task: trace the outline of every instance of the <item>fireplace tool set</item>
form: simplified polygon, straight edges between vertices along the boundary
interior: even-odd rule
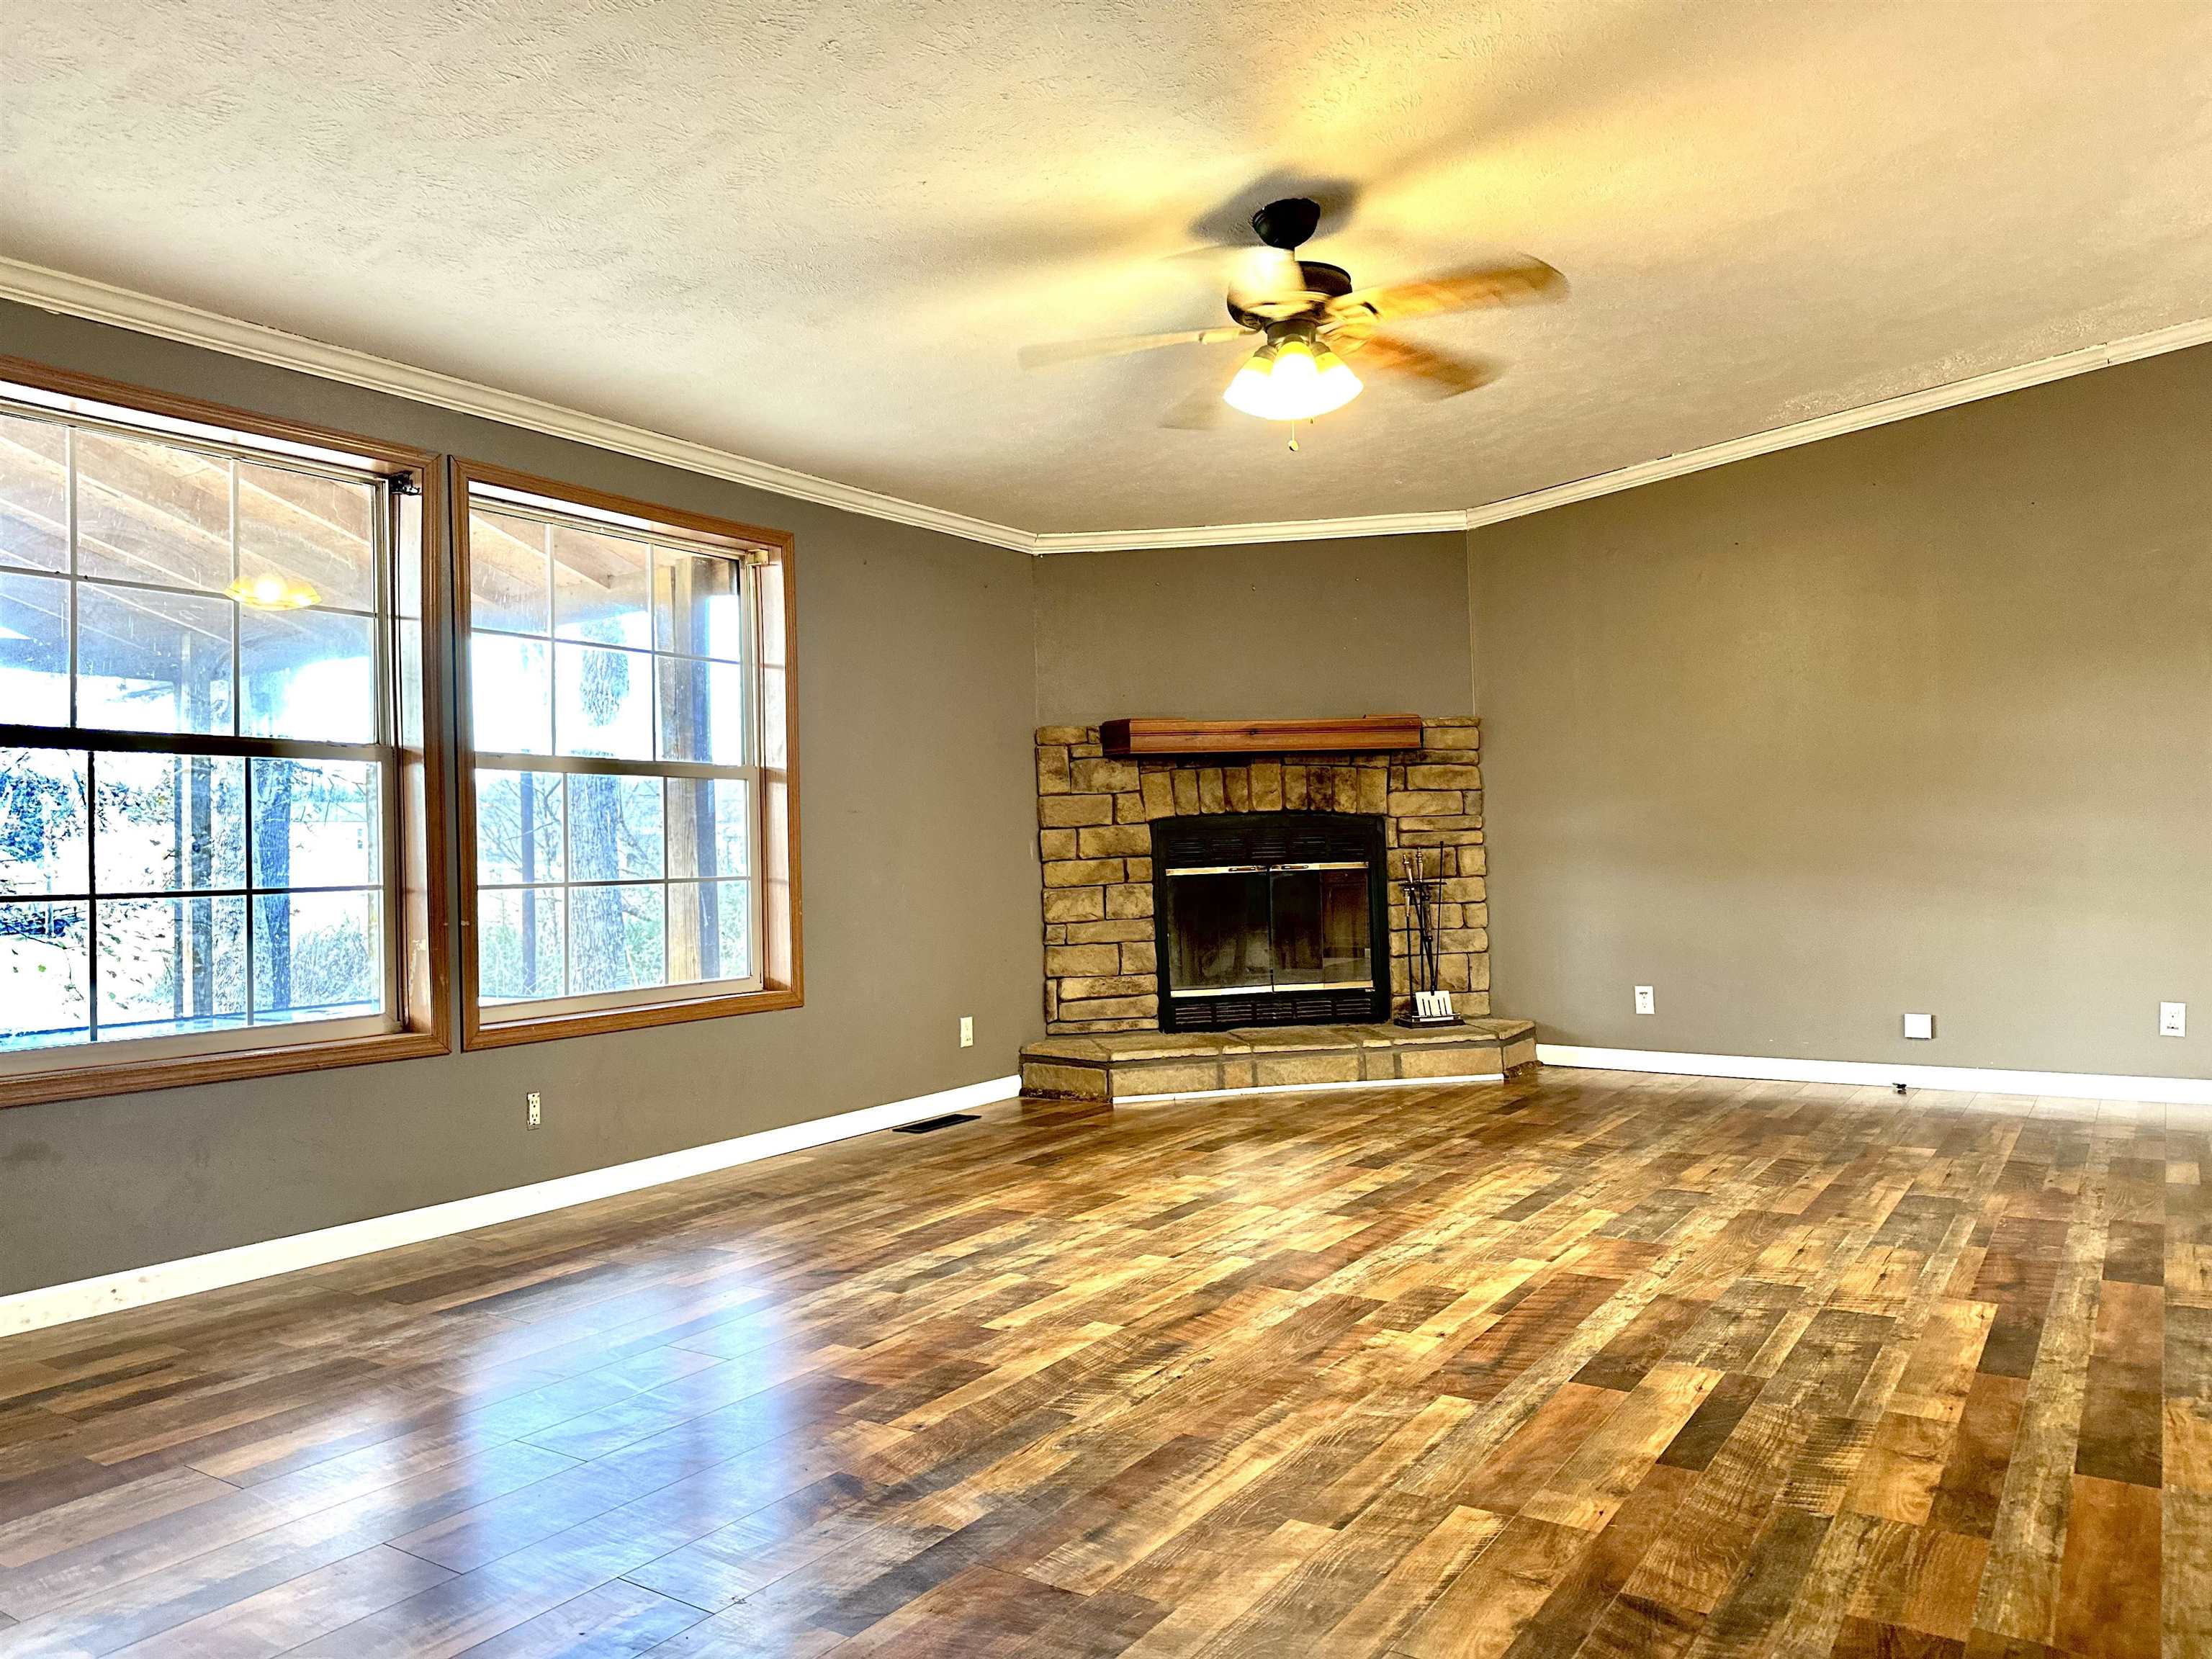
[[[1401,884],[1413,934],[1413,950],[1407,963],[1413,998],[1412,1008],[1396,1017],[1395,1023],[1406,1028],[1455,1025],[1463,1023],[1453,1009],[1449,993],[1439,987],[1439,946],[1436,913],[1440,882],[1434,862],[1418,850],[1408,849],[1401,853]]]

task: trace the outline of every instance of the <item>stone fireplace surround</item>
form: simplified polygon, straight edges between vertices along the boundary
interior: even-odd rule
[[[1045,953],[1044,1018],[1051,1036],[1158,1030],[1159,1020],[1150,823],[1156,818],[1198,814],[1316,811],[1382,815],[1393,890],[1389,922],[1393,1011],[1408,1005],[1412,927],[1395,888],[1401,853],[1414,849],[1431,860],[1442,884],[1440,980],[1462,1016],[1480,1018],[1491,1013],[1479,721],[1468,717],[1423,718],[1421,750],[1370,753],[1107,757],[1097,726],[1045,726],[1035,733]]]

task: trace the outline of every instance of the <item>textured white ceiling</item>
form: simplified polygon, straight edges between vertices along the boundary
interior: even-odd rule
[[[1468,4],[1465,0],[1273,3],[1261,0],[849,0],[746,6],[696,0],[390,0],[0,2],[0,246],[18,258],[496,386],[854,484],[1036,531],[1092,530],[1455,509],[2212,313],[2212,3]],[[1241,418],[1210,434],[1159,428],[1164,410],[1234,367],[1233,345],[1021,372],[1015,347],[1074,335],[1207,325],[1219,318],[1219,274],[1197,234],[1304,180],[1356,186],[1357,208],[1308,249],[1377,283],[1518,249],[1551,260],[1575,285],[1564,305],[1408,325],[1426,343],[1508,361],[1498,385],[1437,404],[1380,384],[1287,454],[1279,429]]]

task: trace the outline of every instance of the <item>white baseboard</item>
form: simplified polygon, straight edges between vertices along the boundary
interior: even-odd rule
[[[0,1337],[212,1290],[579,1205],[1014,1097],[1019,1093],[1019,1077],[1007,1076],[547,1181],[99,1277],[0,1297]]]
[[[1118,1105],[1211,1098],[1237,1095],[1327,1092],[1421,1085],[1433,1086],[1499,1083],[1504,1080],[1503,1073],[1425,1078],[1381,1079],[1298,1085],[1261,1085],[1218,1090],[1157,1093],[1120,1097],[1108,1103]]]
[[[2041,1072],[1897,1063],[1784,1059],[1538,1044],[1538,1059],[1546,1065],[1593,1069],[1886,1087],[1896,1084],[1937,1091],[2052,1096],[2068,1098],[2212,1106],[2212,1079]]]

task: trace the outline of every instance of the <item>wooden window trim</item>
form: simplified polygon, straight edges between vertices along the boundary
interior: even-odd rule
[[[793,538],[787,532],[681,510],[483,463],[452,458],[447,490],[455,737],[460,926],[461,1047],[471,1050],[793,1008],[803,1006],[803,954],[799,848],[796,591]],[[762,988],[733,994],[665,999],[601,1012],[484,1018],[479,999],[475,942],[477,909],[476,824],[469,641],[471,637],[468,516],[471,489],[477,484],[520,492],[746,544],[766,554],[758,573],[760,663],[781,665],[783,676],[782,767],[760,767],[759,899],[763,960]]]
[[[112,1058],[88,1057],[88,1064],[0,1076],[0,1108],[239,1080],[451,1053],[453,1040],[447,786],[451,743],[445,667],[451,630],[447,558],[440,543],[447,524],[444,475],[435,453],[314,424],[272,416],[0,355],[0,380],[166,418],[191,422],[258,437],[344,453],[414,483],[422,608],[419,658],[423,730],[419,745],[398,745],[402,825],[397,927],[390,942],[400,952],[401,1026],[393,1031],[321,1041],[298,1040],[194,1055],[133,1058],[121,1043]]]

